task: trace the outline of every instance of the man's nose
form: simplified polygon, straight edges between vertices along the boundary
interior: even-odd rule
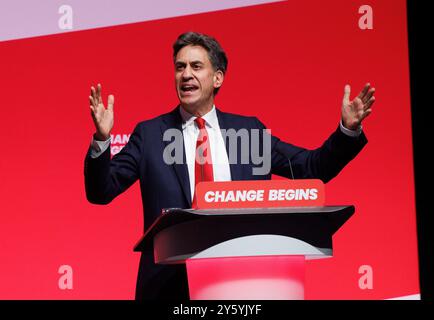
[[[188,67],[185,67],[183,71],[182,76],[184,80],[188,80],[188,79],[192,78],[192,71],[190,66],[186,66]]]

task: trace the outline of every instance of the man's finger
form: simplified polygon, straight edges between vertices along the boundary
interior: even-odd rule
[[[96,91],[94,87],[92,85],[91,88],[91,96],[93,97],[94,101],[98,101],[96,99]]]
[[[97,103],[102,103],[101,90],[102,92],[101,84],[98,83],[97,88]]]
[[[350,85],[346,84],[348,85],[345,85],[344,89],[344,93],[343,102],[345,104],[349,104],[350,98],[351,89]]]
[[[108,110],[109,110],[113,111],[114,103],[114,97],[113,95],[109,95],[108,98]]]
[[[370,83],[367,83],[360,93],[359,93],[358,97],[363,100],[364,97],[367,93],[370,87]]]
[[[367,103],[371,98],[374,94],[375,92],[375,88],[371,88],[367,93],[363,99],[362,98],[363,103]]]
[[[91,116],[95,123],[96,120],[97,122],[96,117],[95,107],[91,105],[90,104]]]
[[[96,107],[95,101],[93,97],[91,96],[89,96],[89,100],[91,105],[94,107]]]
[[[371,107],[375,101],[375,97],[371,97],[369,101],[365,104],[364,109],[365,111],[371,108]]]
[[[372,109],[368,109],[364,111],[364,113],[361,118],[360,121],[363,121],[366,117],[370,115],[372,111]]]

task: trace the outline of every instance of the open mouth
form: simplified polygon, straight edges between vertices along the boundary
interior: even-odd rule
[[[198,86],[194,85],[189,85],[185,84],[187,85],[182,85],[181,88],[181,92],[184,94],[188,95],[193,93],[198,90]]]

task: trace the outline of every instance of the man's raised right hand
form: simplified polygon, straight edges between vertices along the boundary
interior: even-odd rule
[[[92,85],[91,90],[91,95],[89,96],[91,113],[93,121],[95,125],[96,131],[94,138],[97,140],[103,141],[107,140],[110,136],[111,131],[113,127],[114,121],[114,114],[113,110],[114,102],[114,95],[109,95],[108,97],[107,110],[104,106],[101,95],[101,86],[99,83],[96,90]]]

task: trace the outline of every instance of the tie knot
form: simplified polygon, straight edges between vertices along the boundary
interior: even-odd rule
[[[202,118],[199,117],[195,119],[195,121],[199,129],[204,129],[205,127],[205,120]]]

